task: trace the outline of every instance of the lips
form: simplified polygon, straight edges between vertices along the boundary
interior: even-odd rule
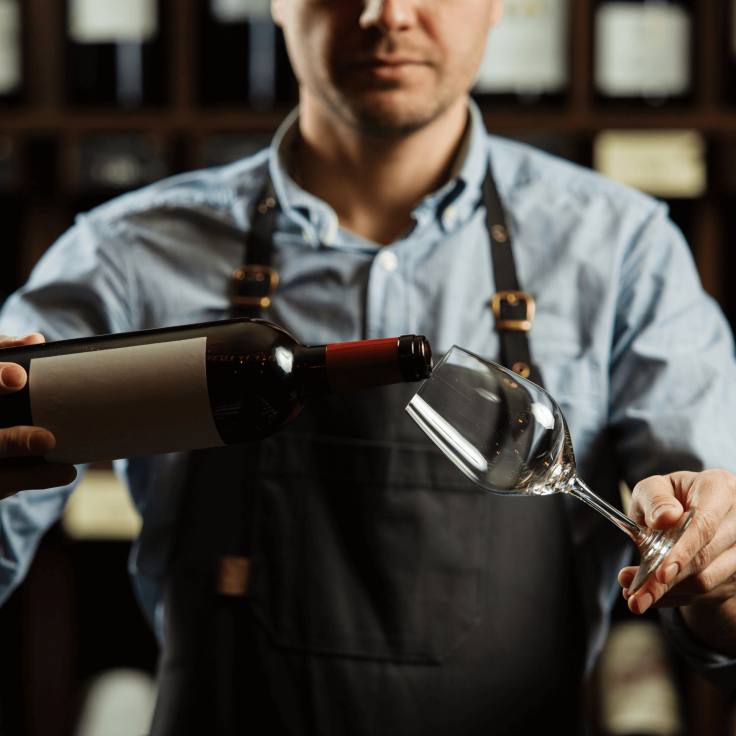
[[[361,67],[398,67],[410,65],[422,65],[426,63],[422,60],[405,57],[369,57],[358,59],[352,62],[348,63],[348,66]]]

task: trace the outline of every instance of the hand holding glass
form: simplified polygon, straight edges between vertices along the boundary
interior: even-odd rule
[[[477,485],[496,494],[537,495],[565,492],[579,498],[602,514],[630,536],[641,552],[641,562],[629,591],[632,595],[652,575],[690,523],[695,509],[690,509],[673,528],[659,531],[641,527],[591,491],[577,475],[573,449],[565,419],[559,406],[543,389],[503,367],[455,346],[444,356],[407,406],[410,416],[453,463]]]

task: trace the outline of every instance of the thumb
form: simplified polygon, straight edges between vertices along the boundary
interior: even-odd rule
[[[653,476],[642,481],[635,486],[629,508],[629,517],[638,523],[653,529],[662,529],[670,527],[680,518],[685,510],[675,494],[675,490],[670,476]]]

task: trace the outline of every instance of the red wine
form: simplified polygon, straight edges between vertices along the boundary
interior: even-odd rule
[[[343,392],[427,378],[432,368],[431,349],[423,335],[308,347],[298,342],[282,328],[261,320],[230,320],[61,341],[1,350],[0,361],[21,364],[28,373],[28,385],[16,393],[0,396],[0,427],[33,425],[52,430],[58,443],[54,451],[45,456],[46,461],[77,463],[186,450],[258,440],[278,431],[296,416],[306,400],[320,394]],[[23,464],[19,459],[0,461],[0,465]]]

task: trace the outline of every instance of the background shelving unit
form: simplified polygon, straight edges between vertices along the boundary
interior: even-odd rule
[[[5,267],[0,270],[0,297],[21,284],[45,249],[72,223],[74,215],[120,192],[80,190],[76,172],[78,151],[84,140],[106,134],[140,135],[159,149],[169,175],[203,166],[206,143],[218,135],[271,135],[291,108],[257,111],[244,107],[203,108],[198,102],[200,48],[197,25],[206,0],[163,0],[167,63],[167,102],[161,106],[127,111],[115,108],[74,108],[65,101],[65,7],[61,0],[23,0],[24,98],[20,104],[0,108],[0,216],[4,224],[0,245]],[[730,284],[736,274],[736,256],[729,244],[736,236],[736,98],[729,99],[727,68],[730,56],[732,3],[724,0],[699,0],[694,5],[695,48],[694,87],[691,104],[656,108],[601,105],[593,90],[594,0],[571,0],[569,51],[570,79],[565,101],[559,105],[525,107],[521,104],[483,105],[484,121],[491,132],[531,141],[554,140],[576,162],[591,166],[594,139],[602,130],[689,129],[701,132],[708,144],[708,191],[697,200],[672,202],[672,214],[688,237],[706,289],[719,301],[736,327],[736,293]],[[156,649],[135,606],[123,571],[128,542],[73,543],[56,528],[45,540],[27,581],[0,612],[0,629],[4,632],[23,632],[23,642],[11,637],[0,672],[0,736],[69,735],[81,683],[89,667],[119,664],[120,649],[102,653],[103,639],[115,636],[138,643],[130,651],[139,666],[153,670]],[[704,682],[691,675],[687,689],[690,733],[706,736],[726,733],[726,707],[722,698]],[[75,604],[68,591],[84,597],[82,582],[93,581],[96,575],[117,583],[104,586],[103,601],[91,595]],[[52,636],[44,634],[37,621],[39,605],[54,609]],[[95,605],[95,616],[82,612]],[[8,180],[3,184],[4,160]]]

